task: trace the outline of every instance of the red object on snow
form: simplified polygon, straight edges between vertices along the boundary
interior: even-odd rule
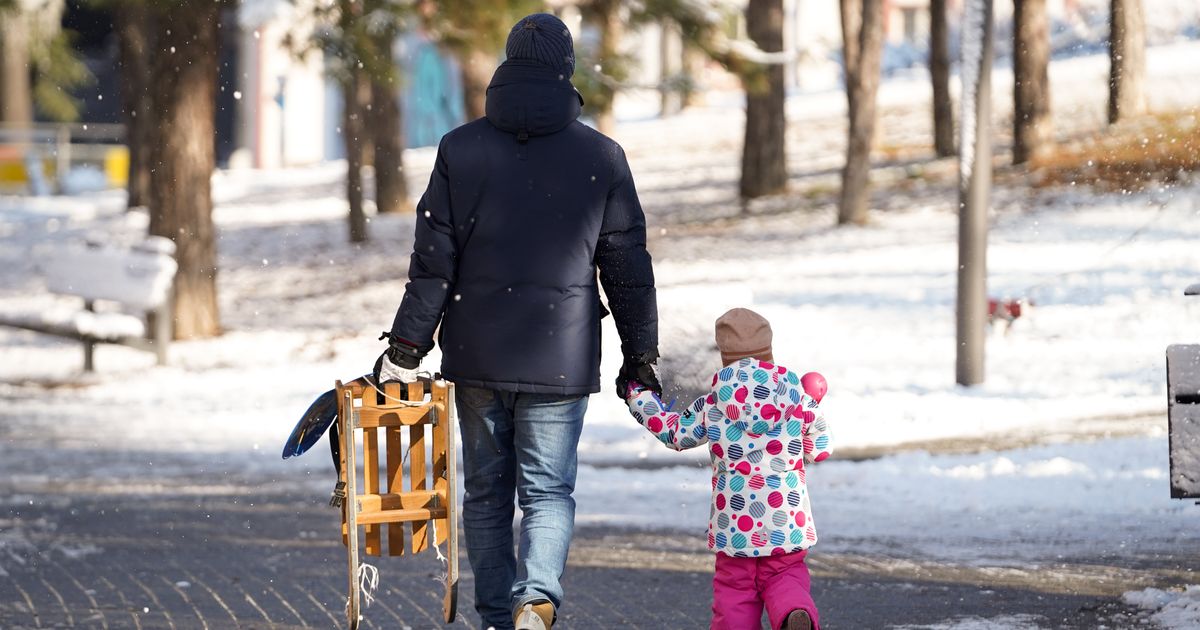
[[[805,373],[801,378],[801,383],[805,392],[819,403],[820,403],[828,390],[828,386],[826,380],[820,373],[814,372]]]

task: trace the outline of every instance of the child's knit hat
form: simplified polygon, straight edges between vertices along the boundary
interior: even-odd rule
[[[728,365],[746,357],[752,357],[761,361],[774,362],[771,347],[773,335],[769,322],[756,312],[743,308],[735,308],[728,311],[717,319],[715,325],[715,340],[721,355],[722,365]]]

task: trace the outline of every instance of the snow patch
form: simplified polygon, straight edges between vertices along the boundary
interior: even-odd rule
[[[1141,591],[1130,591],[1125,593],[1123,597],[1124,602],[1152,613],[1149,618],[1160,627],[1166,630],[1177,629],[1192,629],[1200,627],[1200,585],[1187,585],[1183,591],[1167,590],[1148,588]]]
[[[1006,615],[990,618],[983,618],[974,616],[960,617],[950,621],[935,624],[923,625],[909,625],[893,626],[898,630],[1039,630],[1046,627],[1038,623],[1039,617],[1031,615]]]

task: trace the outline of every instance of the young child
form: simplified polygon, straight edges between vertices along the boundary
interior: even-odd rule
[[[822,461],[830,455],[830,432],[818,405],[826,391],[825,379],[815,372],[801,375],[773,362],[771,325],[760,315],[747,309],[734,308],[716,320],[715,335],[723,366],[713,377],[711,391],[680,413],[665,409],[660,397],[632,382],[626,398],[633,416],[667,446],[679,451],[708,443],[713,471],[708,544],[716,554],[712,630],[748,630],[760,628],[764,604],[772,630],[819,630],[819,614],[809,591],[810,577],[805,562],[806,550],[817,542],[805,480],[805,464]]]

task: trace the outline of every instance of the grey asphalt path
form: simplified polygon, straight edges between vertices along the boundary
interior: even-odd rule
[[[337,537],[338,517],[315,482],[302,487],[269,477],[221,473],[220,457],[140,453],[74,453],[70,468],[123,471],[111,484],[98,474],[75,479],[33,475],[31,471],[50,468],[44,451],[28,451],[10,444],[0,450],[0,628],[339,628],[345,595],[345,551]],[[814,593],[829,629],[918,626],[971,617],[988,619],[1017,614],[1036,626],[1050,628],[1118,627],[1126,611],[1113,597],[1085,587],[1073,588],[915,563],[907,569],[847,556],[823,555],[813,553]],[[566,580],[567,599],[558,628],[707,628],[712,559],[694,537],[667,532],[625,531],[602,527],[578,528]],[[381,559],[378,599],[365,613],[364,628],[440,628],[441,564],[429,553],[411,557]],[[472,608],[472,579],[464,556],[458,627],[478,627]],[[152,462],[137,476],[134,462]]]

